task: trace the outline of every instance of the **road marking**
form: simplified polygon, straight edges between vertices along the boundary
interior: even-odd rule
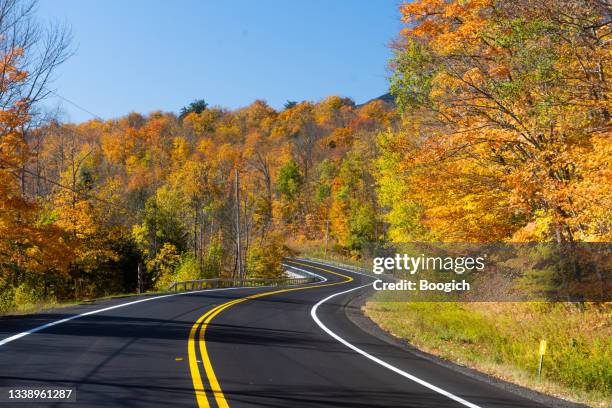
[[[23,337],[43,330],[54,326],[80,318],[108,311],[115,309],[140,303],[148,301],[177,296],[188,295],[204,292],[222,291],[242,289],[252,289],[254,288],[238,287],[234,288],[206,289],[188,292],[177,293],[145,298],[138,300],[91,311],[48,323],[17,334],[4,339],[0,341],[0,346],[2,346]]]
[[[346,346],[356,352],[384,367],[427,388],[445,396],[465,406],[472,408],[480,408],[479,406],[463,399],[430,383],[404,371],[366,352],[350,343],[332,331],[320,321],[316,313],[318,308],[323,304],[334,297],[354,291],[371,285],[371,283],[333,294],[315,304],[311,310],[311,316],[318,326],[333,338]]]
[[[303,270],[305,269],[298,268],[294,266],[282,264],[283,266],[287,266],[295,270],[297,270],[307,274],[310,275],[314,276],[320,279],[321,279],[322,282],[327,282],[328,279],[321,275],[309,271]]]
[[[296,258],[296,259],[305,261],[315,263],[319,265],[329,266],[330,267],[339,269],[348,272],[372,278],[375,277],[371,274],[366,273],[362,272],[359,272],[355,270],[343,268],[333,264],[324,262],[318,260],[314,261],[315,260],[310,260],[307,258]]]
[[[209,408],[209,405],[204,388],[203,382],[199,373],[198,363],[201,361],[196,358],[195,338],[200,322],[204,320],[207,316],[220,306],[217,306],[212,309],[199,318],[191,328],[188,341],[188,350],[189,366],[198,406],[202,408]]]
[[[220,313],[224,310],[236,304],[262,297],[280,293],[323,287],[338,285],[348,283],[354,280],[352,277],[343,274],[318,267],[294,261],[286,261],[287,263],[300,265],[324,271],[345,278],[345,280],[340,282],[324,283],[277,290],[268,292],[264,292],[233,300],[222,304],[212,309],[199,318],[194,324],[190,332],[188,344],[188,352],[190,363],[190,370],[195,391],[197,403],[199,408],[209,408],[210,405],[206,396],[200,371],[196,362],[195,343],[195,339],[198,328],[200,329],[199,338],[199,347],[203,362],[205,372],[210,384],[210,390],[219,408],[229,408],[228,404],[215,373],[206,347],[205,332],[211,321]],[[326,278],[319,276],[326,282]]]

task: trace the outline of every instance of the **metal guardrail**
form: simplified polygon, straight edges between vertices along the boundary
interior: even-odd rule
[[[220,278],[206,279],[174,282],[169,286],[167,290],[176,292],[181,291],[197,290],[219,288],[242,287],[275,286],[284,286],[306,284],[316,282],[320,280],[314,276],[309,277],[295,278],[264,278],[242,279]]]
[[[168,287],[167,291],[183,291],[209,289],[237,287],[279,286],[298,285],[312,283],[316,282],[320,280],[315,274],[298,278],[261,278],[243,279],[219,278],[183,281],[174,282]],[[371,271],[360,267],[328,259],[324,259],[308,256],[301,256],[303,260],[315,262],[352,270],[370,275],[374,275]],[[291,269],[291,266],[283,265],[287,268]]]
[[[338,267],[363,273],[370,275],[374,275],[372,271],[365,268],[353,265],[340,262],[332,259],[328,259],[318,258],[310,256],[305,256],[303,255],[301,259],[318,263],[326,265]]]

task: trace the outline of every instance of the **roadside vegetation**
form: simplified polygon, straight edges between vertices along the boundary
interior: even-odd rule
[[[609,306],[588,304],[583,311],[573,305],[558,303],[448,303],[384,301],[375,295],[365,306],[365,313],[382,328],[422,350],[460,364],[475,368],[490,375],[553,395],[599,407],[610,407],[612,392],[612,312]],[[537,377],[539,357],[539,343],[543,338],[548,342],[541,379]]]

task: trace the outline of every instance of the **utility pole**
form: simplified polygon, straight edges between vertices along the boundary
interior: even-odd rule
[[[237,258],[238,278],[243,280],[242,271],[241,246],[240,220],[240,210],[239,179],[239,173],[237,167],[235,170],[235,190],[236,212],[236,224],[237,246]]]
[[[330,221],[328,218],[326,221],[326,226],[325,245],[325,255],[327,255],[328,251],[329,232],[330,228]]]

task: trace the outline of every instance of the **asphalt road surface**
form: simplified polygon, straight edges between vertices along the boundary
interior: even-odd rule
[[[327,280],[299,287],[251,288],[201,291],[163,297],[155,296],[117,299],[32,315],[0,318],[0,386],[4,393],[9,389],[64,387],[76,389],[76,402],[0,402],[0,407],[76,407],[356,407],[536,407],[535,403],[393,346],[363,330],[346,317],[348,302],[370,286],[373,278],[311,262],[290,260],[294,267],[315,273]]]

